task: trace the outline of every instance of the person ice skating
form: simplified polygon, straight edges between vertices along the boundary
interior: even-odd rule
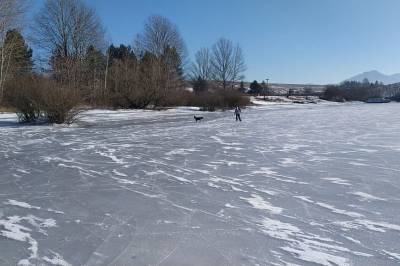
[[[241,118],[240,114],[241,116],[241,110],[239,106],[236,107],[234,113],[235,111],[236,121],[242,121]]]

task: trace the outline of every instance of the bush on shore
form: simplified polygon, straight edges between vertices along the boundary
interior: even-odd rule
[[[110,95],[108,105],[102,106],[111,108],[142,109],[150,108],[153,109],[160,109],[179,106],[192,106],[201,108],[202,111],[210,111],[223,110],[236,107],[237,106],[245,106],[250,105],[249,97],[238,91],[233,89],[216,89],[212,91],[191,92],[184,89],[178,89],[174,90],[171,90],[155,105],[150,97],[146,104],[133,106],[129,104],[127,99],[120,94]],[[132,102],[136,99],[133,97],[128,101]],[[143,97],[138,97],[138,100],[143,99]]]
[[[33,122],[39,118],[41,113],[39,105],[40,95],[40,82],[35,78],[31,76],[24,76],[17,80],[14,80],[8,83],[7,86],[5,99],[6,101],[6,105],[14,109],[17,115],[19,121],[24,123]]]
[[[63,123],[72,123],[78,112],[77,107],[81,101],[81,98],[78,91],[65,88],[53,81],[39,76],[24,76],[7,84],[6,95],[6,104],[16,111],[16,113],[20,122],[34,122],[41,119],[50,123],[62,124]]]
[[[342,102],[345,101],[366,101],[370,98],[377,98],[382,97],[382,84],[378,83],[371,83],[367,80],[363,81],[365,82],[347,81],[339,85],[331,85],[327,87],[322,97],[324,99],[330,101]]]
[[[80,110],[78,106],[85,103],[78,89],[71,89],[63,85],[52,79],[46,77],[35,75],[27,75],[14,80],[7,83],[5,104],[17,113],[19,121],[27,123],[31,122],[35,122],[39,120],[51,123],[60,124],[65,123],[69,124],[74,122]],[[177,89],[169,92],[157,106],[146,105],[140,108],[160,108],[180,106],[195,106],[201,108],[202,111],[210,111],[223,110],[239,106],[243,107],[250,104],[249,98],[237,90],[231,89],[215,89],[211,91],[205,91],[196,93],[181,89]],[[124,108],[131,108],[128,104],[124,104],[124,97],[115,94],[114,97],[110,97],[109,103],[101,107]]]
[[[81,102],[81,98],[78,91],[69,89],[61,86],[53,82],[49,82],[42,90],[41,93],[40,108],[48,122],[58,124],[62,124],[64,123],[69,124],[73,123],[75,119],[79,112],[79,110],[77,107]]]
[[[192,94],[189,100],[187,105],[200,107],[204,111],[214,111],[218,109],[226,109],[233,108],[237,106],[245,106],[250,104],[249,98],[238,91],[233,89],[231,90],[221,90],[210,92],[211,91],[201,92],[196,94]]]

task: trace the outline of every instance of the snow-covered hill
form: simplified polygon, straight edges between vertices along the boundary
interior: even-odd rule
[[[384,83],[385,85],[389,84],[398,83],[400,82],[400,74],[387,75],[382,73],[375,70],[371,71],[370,71],[359,74],[348,79],[350,81],[357,81],[361,82],[365,79],[367,79],[371,82],[375,82],[376,81]]]

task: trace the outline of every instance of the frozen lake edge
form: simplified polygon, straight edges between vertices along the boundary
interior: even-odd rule
[[[202,113],[206,121],[196,124],[193,119],[194,110],[173,110],[161,112],[143,111],[110,111],[96,110],[87,112],[76,126],[9,126],[15,117],[1,114],[0,143],[0,264],[89,265],[313,265],[398,265],[400,261],[400,216],[398,212],[400,205],[400,155],[400,121],[397,117],[400,105],[394,103],[382,105],[357,104],[268,106],[244,109],[242,123],[235,123],[231,112]]]

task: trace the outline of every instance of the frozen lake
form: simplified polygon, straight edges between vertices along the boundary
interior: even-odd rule
[[[211,265],[400,265],[400,104],[369,105],[365,104],[344,104],[340,105],[296,105],[263,107],[244,110],[242,123],[235,123],[232,112],[205,113],[205,122],[194,124],[192,111],[145,112],[141,111],[120,112],[94,111],[86,113],[79,124],[73,127],[16,125],[14,116],[0,115],[0,265]]]

